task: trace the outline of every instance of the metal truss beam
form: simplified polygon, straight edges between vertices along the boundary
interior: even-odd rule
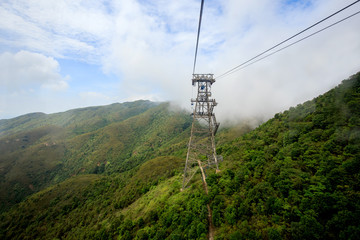
[[[220,124],[217,123],[215,115],[213,111],[217,103],[215,99],[211,99],[211,90],[212,84],[216,82],[212,74],[193,74],[192,85],[197,87],[197,95],[196,99],[191,99],[191,103],[195,105],[192,115],[193,116],[193,120],[189,142],[184,172],[183,189],[185,188],[198,170],[201,170],[203,182],[205,181],[206,175],[205,170],[209,168],[214,168],[219,172],[219,168],[218,164],[222,157],[216,154],[215,140],[214,138]]]

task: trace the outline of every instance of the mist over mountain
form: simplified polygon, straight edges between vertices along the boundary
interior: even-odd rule
[[[224,159],[220,164],[221,173],[208,175],[206,180],[209,187],[209,195],[205,194],[199,172],[191,181],[188,188],[180,191],[192,119],[188,112],[173,108],[169,103],[155,103],[148,101],[140,101],[79,109],[53,114],[34,113],[0,121],[0,186],[1,190],[0,239],[207,239],[209,234],[208,203],[212,211],[212,220],[215,230],[215,239],[356,239],[360,233],[360,107],[360,72],[322,95],[277,114],[256,128],[248,123],[224,126],[216,135],[217,153],[222,155]]]

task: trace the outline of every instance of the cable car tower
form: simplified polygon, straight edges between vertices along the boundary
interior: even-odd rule
[[[217,173],[219,170],[218,162],[223,158],[216,154],[215,140],[214,138],[220,124],[216,122],[215,114],[213,112],[214,107],[217,105],[215,99],[211,99],[211,89],[212,85],[215,81],[212,74],[193,74],[192,83],[193,86],[197,86],[197,95],[196,99],[191,99],[191,103],[195,106],[192,114],[193,118],[190,140],[189,141],[184,173],[183,185],[182,189],[184,189],[198,170],[200,169],[202,175],[202,180],[206,186],[206,175],[205,170],[209,168],[215,168]]]

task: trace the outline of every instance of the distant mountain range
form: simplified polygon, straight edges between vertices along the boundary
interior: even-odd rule
[[[188,140],[190,135],[191,117],[187,112],[170,110],[168,103],[155,103],[143,101],[80,109],[50,115],[35,113],[0,121],[0,184],[1,192],[0,239],[207,239],[209,225],[207,204],[210,205],[215,232],[215,239],[357,239],[360,234],[360,72],[323,95],[278,114],[252,131],[247,125],[221,129],[217,135],[217,152],[225,159],[220,165],[221,173],[208,175],[209,195],[204,193],[200,177],[196,175],[187,189],[180,191]]]
[[[42,113],[32,113],[8,120],[1,120],[0,125],[0,188],[1,210],[3,211],[13,204],[22,201],[26,196],[53,184],[61,182],[69,177],[87,173],[106,174],[117,173],[132,169],[151,157],[160,156],[166,152],[184,150],[185,146],[186,133],[192,121],[188,113],[182,112],[174,112],[169,109],[169,104],[165,103],[160,104],[147,101],[136,101],[127,103],[98,107],[93,107],[71,110],[66,112],[47,115]],[[179,146],[173,145],[174,141]]]

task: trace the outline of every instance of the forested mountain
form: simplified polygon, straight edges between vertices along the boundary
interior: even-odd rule
[[[208,181],[210,188],[210,199],[212,206],[214,223],[217,228],[217,235],[219,239],[263,239],[358,239],[360,234],[360,91],[360,72],[323,95],[278,114],[272,119],[240,138],[219,147],[217,151],[225,157],[222,174],[209,176]]]
[[[188,188],[180,191],[191,117],[185,113],[169,111],[168,104],[153,105],[149,102],[127,103],[136,105],[147,106],[137,113],[121,120],[103,123],[96,126],[81,121],[55,120],[39,123],[34,120],[26,121],[26,116],[16,118],[17,124],[8,120],[0,122],[0,126],[5,132],[0,140],[2,152],[6,150],[6,154],[1,154],[1,185],[16,176],[15,171],[26,165],[22,172],[24,179],[39,179],[39,190],[47,184],[52,185],[26,198],[26,199],[0,215],[0,239],[207,239],[209,225],[207,204],[211,206],[216,239],[358,239],[360,232],[360,72],[323,95],[278,114],[252,131],[235,138],[232,128],[219,131],[217,151],[224,159],[220,166],[222,172],[208,175],[209,195],[205,195],[199,175],[195,176]],[[33,165],[39,169],[49,168],[48,172],[35,175],[30,170]],[[15,193],[11,189],[22,185],[16,180],[16,185],[6,185],[8,193]],[[42,119],[45,115],[35,114],[28,117]],[[90,121],[89,116],[83,119]],[[11,147],[3,147],[11,143]]]
[[[187,144],[181,141],[187,137],[181,133],[188,129],[192,120],[187,113],[169,111],[169,104],[157,104],[147,101],[138,101],[132,103],[114,104],[107,106],[72,110],[67,112],[48,115],[39,113],[25,115],[11,120],[3,120],[0,124],[1,131],[0,144],[0,186],[2,190],[0,194],[0,207],[2,211],[13,204],[21,201],[26,196],[53,184],[58,183],[72,176],[88,173],[107,174],[123,172],[137,166],[144,161],[153,157],[163,155],[170,151],[176,156],[178,150]]]

